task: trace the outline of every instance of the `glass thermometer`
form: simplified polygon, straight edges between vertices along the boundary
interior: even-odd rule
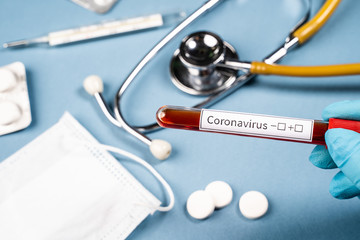
[[[343,128],[355,131],[360,133],[360,122],[356,121],[339,119],[331,119],[327,122],[319,120],[302,119],[285,117],[225,111],[204,109],[187,108],[171,106],[163,106],[158,111],[156,115],[157,121],[160,126],[166,128],[171,128],[220,133],[230,134],[244,136],[248,136],[272,139],[315,144],[320,145],[325,145],[325,133],[328,129],[337,128]]]
[[[178,13],[164,14],[155,14],[122,20],[111,21],[93,25],[86,26],[78,28],[64,30],[53,32],[51,32],[46,36],[33,39],[22,40],[2,44],[4,48],[21,47],[27,46],[35,44],[46,43],[50,46],[54,46],[73,43],[88,40],[115,35],[143,30],[156,28],[173,24],[180,22],[187,15],[183,12],[176,12]]]

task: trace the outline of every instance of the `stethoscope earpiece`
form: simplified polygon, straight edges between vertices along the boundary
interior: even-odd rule
[[[172,147],[170,143],[166,141],[158,139],[155,139],[151,141],[150,150],[153,156],[158,159],[160,160],[164,160],[168,158],[171,153],[172,149]]]
[[[94,95],[97,93],[102,93],[103,91],[103,82],[101,78],[99,76],[95,75],[91,75],[87,77],[86,77],[83,83],[83,86],[87,93],[93,96]]]
[[[236,79],[238,70],[218,68],[216,65],[223,62],[227,59],[237,60],[238,56],[234,48],[229,44],[225,42],[217,35],[213,33],[205,31],[196,32],[184,38],[178,50],[176,50],[170,64],[170,69],[172,82],[181,90],[192,95],[210,95],[223,90],[232,85]]]
[[[95,97],[99,105],[105,113],[108,112],[107,106],[102,96],[103,88],[103,81],[99,76],[95,75],[91,75],[86,77],[83,83],[83,86],[87,93]],[[172,147],[170,143],[164,140],[156,139],[152,140],[148,138],[146,139],[146,143],[149,147],[150,151],[154,157],[160,160],[164,160],[168,158],[171,153]],[[115,125],[119,127],[122,127],[121,123],[115,118],[110,115],[106,114],[107,118]]]

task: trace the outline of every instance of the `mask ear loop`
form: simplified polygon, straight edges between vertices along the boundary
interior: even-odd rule
[[[158,206],[160,207],[141,204],[151,208],[155,209],[159,211],[164,212],[170,211],[173,207],[175,202],[175,199],[174,194],[170,186],[164,178],[148,163],[144,160],[137,156],[124,150],[112,146],[101,144],[95,144],[98,145],[102,148],[108,151],[119,154],[128,158],[138,163],[143,166],[153,174],[163,186],[167,192],[169,197],[169,202],[168,206]]]

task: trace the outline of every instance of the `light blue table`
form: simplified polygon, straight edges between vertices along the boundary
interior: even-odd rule
[[[101,142],[121,147],[146,159],[169,181],[175,191],[176,205],[170,213],[158,213],[149,217],[133,232],[130,239],[360,239],[360,199],[336,200],[328,193],[329,182],[337,170],[321,170],[312,166],[308,159],[313,146],[309,145],[252,138],[168,129],[152,133],[150,137],[165,139],[172,143],[174,150],[168,161],[160,163],[149,154],[145,146],[126,133],[107,122],[92,98],[82,89],[82,81],[87,75],[98,74],[105,80],[105,98],[110,102],[120,84],[142,56],[170,29],[167,28],[97,41],[54,48],[30,48],[15,50],[0,50],[0,66],[16,61],[21,61],[26,65],[33,120],[29,128],[16,133],[0,137],[0,162],[8,157],[55,123],[65,111],[69,111]],[[199,97],[192,97],[178,91],[169,80],[168,64],[172,54],[186,34],[200,30],[209,30],[219,34],[227,41],[235,46],[243,60],[260,60],[280,44],[300,17],[303,10],[301,1],[277,0],[232,0],[226,2],[192,25],[170,44],[141,74],[124,98],[123,108],[129,123],[140,124],[153,122],[156,109],[165,104],[190,106],[198,102]],[[330,103],[342,100],[359,98],[360,76],[314,79],[261,76],[213,107],[219,109],[314,119],[320,119],[322,109]],[[120,0],[111,12],[102,16],[85,10],[66,0],[41,1],[3,0],[0,4],[0,44],[7,41],[40,36],[48,32],[110,19],[122,18],[157,12],[171,12],[180,9],[191,11],[198,7],[204,0],[169,1]],[[359,39],[360,1],[344,0],[335,14],[324,28],[304,46],[294,51],[281,62],[285,64],[309,65],[359,62],[360,50]],[[190,218],[185,209],[186,198],[195,190],[202,189],[213,180],[224,180],[233,187],[234,199],[230,206],[216,212],[207,220],[197,221]],[[270,207],[267,216],[255,221],[246,220],[239,212],[238,203],[239,197],[248,190],[259,190],[268,196]],[[140,167],[130,162],[122,161],[124,165],[149,189],[161,199],[165,198],[160,186],[153,177]],[[321,1],[313,1],[313,11],[318,10]]]

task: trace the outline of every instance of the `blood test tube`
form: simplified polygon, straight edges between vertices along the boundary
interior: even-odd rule
[[[325,133],[328,129],[335,128],[343,128],[355,131],[360,133],[360,122],[356,121],[339,119],[330,119],[329,122],[317,120],[294,118],[275,116],[247,113],[205,109],[188,108],[175,106],[163,106],[157,112],[156,116],[158,124],[162,127],[180,129],[220,133],[244,136],[258,137],[263,138],[280,140],[315,144],[320,145],[325,145]]]

